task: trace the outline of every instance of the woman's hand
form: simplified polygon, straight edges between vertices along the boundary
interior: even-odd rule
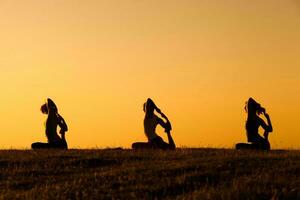
[[[165,131],[166,133],[170,133],[170,132],[172,129],[171,123],[168,121],[167,122],[165,125]]]
[[[265,111],[264,114],[264,116],[267,118],[269,118],[269,113],[268,115]]]
[[[160,113],[163,118],[167,120],[168,120],[167,116],[163,113],[162,112]]]
[[[157,107],[155,109],[157,113],[162,114],[160,109]]]

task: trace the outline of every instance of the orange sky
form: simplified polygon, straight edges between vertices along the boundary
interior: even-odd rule
[[[246,115],[243,109],[245,102],[250,95],[255,98],[269,111],[274,127],[274,132],[269,137],[274,148],[299,148],[300,132],[298,127],[300,106],[300,3],[296,0],[151,0],[42,0],[0,0],[0,92],[0,120],[2,127],[0,138],[0,148],[29,148],[31,143],[37,141],[45,141],[44,124],[46,117],[39,112],[40,105],[49,97],[53,98],[69,125],[70,130],[66,135],[71,148],[111,147],[116,146],[129,147],[133,141],[146,141],[143,131],[143,118],[142,105],[147,97],[152,97],[173,123],[173,136],[178,146],[201,147],[232,147],[237,142],[246,141],[244,126]],[[159,134],[165,138],[162,129],[158,129]]]

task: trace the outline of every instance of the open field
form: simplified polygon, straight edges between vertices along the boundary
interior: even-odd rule
[[[0,151],[0,199],[300,199],[300,151],[273,151],[269,152],[239,151],[227,149],[181,149],[174,151],[154,151],[110,150],[88,150],[46,151],[16,150]]]

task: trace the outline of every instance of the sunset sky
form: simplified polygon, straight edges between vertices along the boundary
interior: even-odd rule
[[[52,97],[70,127],[66,137],[71,148],[114,147],[118,146],[129,147],[134,141],[147,141],[143,131],[143,117],[142,104],[150,96],[170,119],[173,125],[173,136],[177,145],[185,147],[233,147],[235,143],[247,140],[244,126],[246,118],[244,107],[245,102],[251,95],[266,108],[274,125],[274,132],[269,136],[273,148],[300,148],[300,1],[294,0],[93,0],[0,0],[0,121],[1,125],[0,138],[0,148],[30,148],[31,142],[46,141],[44,123],[47,117],[38,110],[48,97]],[[161,128],[157,132],[166,140],[166,136]]]

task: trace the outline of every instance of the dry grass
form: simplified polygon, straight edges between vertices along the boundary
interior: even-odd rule
[[[22,151],[18,150],[0,151],[0,199],[300,199],[300,151],[273,151],[269,152],[239,151],[224,149],[180,149],[175,151],[143,151],[121,150],[79,150],[57,151]]]

